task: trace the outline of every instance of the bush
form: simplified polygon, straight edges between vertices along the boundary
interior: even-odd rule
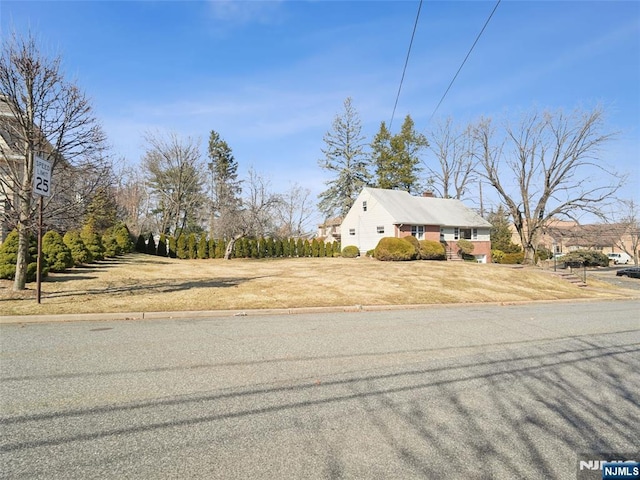
[[[196,259],[197,257],[197,239],[195,233],[190,233],[187,238],[187,242],[188,256],[189,259]]]
[[[104,256],[108,258],[113,258],[122,253],[115,237],[115,234],[112,228],[109,228],[103,233],[101,241],[104,249]]]
[[[178,259],[187,259],[188,257],[187,243],[187,239],[184,234],[180,234],[177,240],[176,251],[176,255]]]
[[[159,239],[157,247],[157,255],[162,257],[166,257],[167,255],[167,242],[165,234],[161,234],[159,238]]]
[[[414,260],[417,256],[417,251],[414,245],[409,241],[404,238],[387,237],[383,237],[378,243],[374,251],[374,257],[379,260],[384,261],[403,261]]]
[[[504,253],[499,263],[504,264],[522,264],[524,260],[524,252],[520,252],[518,253]]]
[[[115,238],[120,250],[121,254],[129,253],[133,251],[134,247],[131,234],[127,226],[123,223],[119,223],[115,228]]]
[[[357,246],[349,245],[344,248],[341,253],[342,257],[349,258],[354,258],[358,257],[360,253],[358,248]]]
[[[567,254],[562,257],[562,261],[567,262],[582,262],[584,266],[588,267],[601,266],[605,267],[609,265],[609,259],[607,255],[600,252],[588,250],[577,250]]]
[[[502,263],[503,257],[504,259],[505,252],[504,252],[500,250],[491,250],[491,254],[492,262],[497,263]]]
[[[474,245],[471,241],[464,239],[460,239],[458,241],[457,239],[457,244],[459,251],[459,255],[460,253],[463,257],[466,255],[471,255],[474,249]]]
[[[168,245],[169,249],[168,250],[168,256],[171,258],[177,258],[177,242],[175,237],[173,236],[169,236],[168,241]]]
[[[80,235],[87,249],[91,252],[92,260],[104,260],[104,248],[100,236],[91,226],[87,224],[83,228]]]
[[[12,280],[15,278],[18,247],[19,242],[17,230],[13,230],[7,237],[0,247],[0,278]],[[27,256],[27,269],[26,282],[32,282],[36,280],[37,264],[37,238],[31,234]],[[46,260],[43,255],[42,270],[42,278],[46,277],[49,270]]]
[[[205,233],[202,233],[199,240],[197,250],[197,257],[200,259],[205,259],[209,258],[208,247],[208,242]]]
[[[440,242],[429,240],[420,240],[419,243],[419,250],[418,250],[420,258],[426,260],[446,260],[446,256],[445,247]]]
[[[54,231],[49,231],[43,236],[42,245],[43,256],[49,266],[50,271],[57,272],[62,272],[74,266],[74,261],[69,247],[65,244],[61,235]]]
[[[64,235],[63,240],[66,245],[70,249],[74,265],[79,265],[89,263],[93,261],[92,255],[84,243],[78,231],[69,231]]]

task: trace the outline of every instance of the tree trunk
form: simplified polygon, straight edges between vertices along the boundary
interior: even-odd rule
[[[232,237],[226,247],[224,258],[226,260],[230,260],[234,250],[235,243],[241,238],[245,236],[245,234],[243,233]]]
[[[19,222],[17,226],[18,234],[18,246],[16,268],[13,290],[18,291],[24,290],[26,286],[28,260],[29,238],[29,230],[23,222]]]

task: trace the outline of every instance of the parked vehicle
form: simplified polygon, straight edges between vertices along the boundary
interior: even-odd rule
[[[632,278],[640,278],[640,267],[629,267],[627,268],[623,268],[617,271],[616,274],[618,276],[626,276]]]
[[[615,265],[622,264],[627,264],[631,261],[631,257],[627,254],[623,252],[619,252],[621,253],[608,253],[607,255],[611,262],[612,260]]]

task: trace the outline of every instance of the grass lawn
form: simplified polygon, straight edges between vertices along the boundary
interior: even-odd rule
[[[35,300],[35,283],[30,284],[25,292],[12,292],[12,281],[0,280],[0,315],[10,315],[203,310],[231,310],[333,306],[436,304],[595,298],[624,298],[625,291],[592,279],[587,288],[581,288],[538,269],[463,262],[414,261],[410,262],[382,262],[367,258],[350,259],[338,258],[200,260],[179,260],[136,254],[126,256],[51,275],[42,283],[42,302],[39,306]]]

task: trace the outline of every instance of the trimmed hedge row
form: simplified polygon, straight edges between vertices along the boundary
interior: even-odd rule
[[[338,242],[324,242],[315,238],[311,240],[297,238],[283,239],[242,237],[235,242],[231,258],[279,258],[302,257],[331,257],[340,255],[340,246]],[[227,247],[227,241],[220,239],[210,239],[204,234],[182,234],[177,237],[160,235],[157,247],[151,235],[147,241],[141,234],[138,238],[136,245],[136,252],[181,259],[196,259],[223,258]]]

